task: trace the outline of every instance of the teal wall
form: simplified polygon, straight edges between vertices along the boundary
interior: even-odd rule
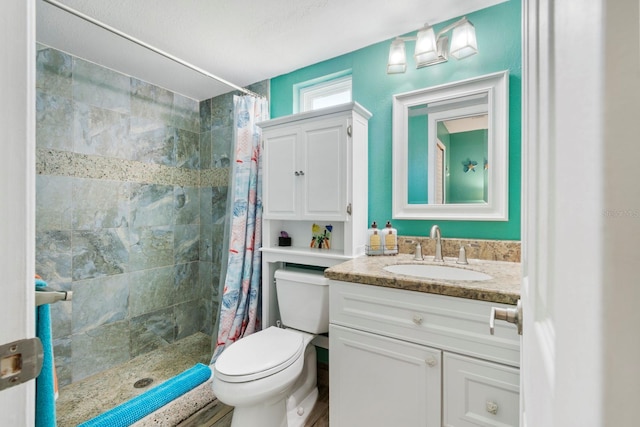
[[[275,78],[271,80],[271,113],[272,119],[293,113],[293,85],[345,70],[351,70],[353,82],[353,99],[369,110],[373,115],[369,122],[369,224],[374,220],[381,224],[392,219],[392,95],[396,94],[509,69],[509,221],[498,222],[395,220],[393,224],[401,235],[426,236],[432,224],[439,223],[444,237],[520,240],[521,131],[521,4],[519,0],[511,0],[501,4],[466,15],[476,28],[479,53],[460,61],[452,58],[446,63],[419,69],[415,68],[411,54],[414,42],[407,42],[408,65],[406,74],[386,75],[386,64],[391,39]],[[434,25],[436,32],[455,20]]]
[[[428,118],[426,114],[409,117],[408,123],[409,133],[408,170],[408,199],[410,204],[424,204],[428,203],[428,158]]]
[[[450,144],[448,150],[448,169],[449,173],[448,180],[450,185],[446,200],[450,203],[480,203],[484,199],[486,191],[485,192],[487,174],[484,168],[484,160],[488,154],[486,150],[488,134],[487,130],[477,130],[473,131],[450,134]],[[468,159],[478,163],[473,170],[464,171],[464,164]]]

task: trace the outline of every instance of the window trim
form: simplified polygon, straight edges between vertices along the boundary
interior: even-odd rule
[[[350,99],[353,99],[353,91],[351,70],[348,70],[298,84],[294,85],[294,113],[312,111],[313,102],[318,99],[349,91]]]

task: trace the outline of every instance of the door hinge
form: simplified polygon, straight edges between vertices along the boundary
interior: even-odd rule
[[[43,361],[43,347],[40,338],[33,338],[20,340],[6,344],[0,346],[0,391],[26,382],[37,377],[40,373]]]
[[[349,203],[346,208],[346,211],[348,215],[351,215],[352,213],[352,207],[351,203]]]
[[[350,138],[352,135],[352,127],[350,124],[347,128],[347,134]]]

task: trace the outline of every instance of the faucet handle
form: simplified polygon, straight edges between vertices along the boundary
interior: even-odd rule
[[[459,252],[459,256],[457,261],[455,262],[458,264],[464,264],[464,265],[468,264],[467,258],[466,255],[466,251],[464,247],[465,246],[461,246]]]
[[[424,260],[422,252],[421,245],[420,243],[416,243],[415,248],[414,256],[414,260]]]

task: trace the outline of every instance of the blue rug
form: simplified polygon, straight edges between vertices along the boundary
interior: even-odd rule
[[[193,367],[159,385],[156,387],[82,424],[78,427],[125,427],[129,426],[201,384],[209,379],[211,375],[211,369],[206,365],[199,363]]]

